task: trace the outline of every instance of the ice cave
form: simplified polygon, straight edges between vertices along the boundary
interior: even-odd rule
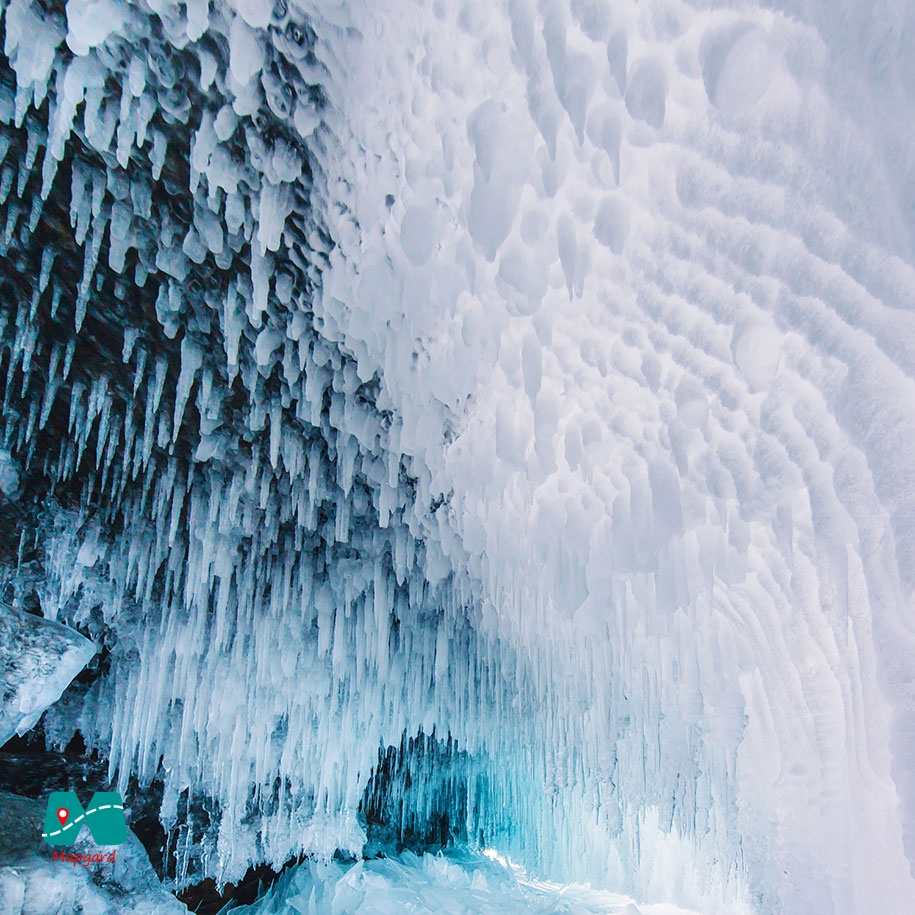
[[[0,911],[5,915],[532,913],[571,915],[909,915],[915,912],[915,3],[910,0],[0,0]],[[80,800],[77,829],[47,831],[62,796]],[[128,826],[124,842],[106,845],[99,812]]]

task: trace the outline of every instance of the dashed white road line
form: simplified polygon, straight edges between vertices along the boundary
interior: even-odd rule
[[[81,820],[98,811],[108,809],[115,809],[124,810],[122,805],[105,804],[107,805],[100,805],[76,817],[72,822],[68,823],[61,829],[48,833],[42,833],[42,838],[50,838],[58,835],[64,832],[72,826],[74,826]]]

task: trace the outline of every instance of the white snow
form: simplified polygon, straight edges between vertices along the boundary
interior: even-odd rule
[[[750,22],[730,26],[723,34],[709,36],[706,40],[708,47],[704,64],[704,75],[710,100],[726,114],[735,115],[748,111],[759,101],[773,78],[775,62],[764,30]]]
[[[617,199],[608,197],[601,201],[595,217],[594,228],[594,234],[598,241],[609,248],[615,254],[622,254],[630,228],[630,220],[624,204]]]

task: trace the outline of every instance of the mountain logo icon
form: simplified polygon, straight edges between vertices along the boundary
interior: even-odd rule
[[[119,845],[126,840],[126,826],[121,795],[117,792],[97,792],[92,796],[87,809],[83,808],[75,792],[52,792],[48,799],[42,837],[47,844],[54,846],[69,846],[74,844],[84,825],[89,827],[92,837],[97,845]]]

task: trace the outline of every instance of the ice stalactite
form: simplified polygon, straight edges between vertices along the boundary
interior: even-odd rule
[[[183,829],[180,883],[206,875],[235,879],[253,862],[280,864],[301,852],[362,851],[359,805],[380,750],[422,730],[463,733],[467,750],[482,748],[523,668],[511,650],[482,643],[472,624],[473,600],[427,529],[434,516],[416,502],[411,470],[392,441],[392,420],[378,381],[320,325],[312,305],[334,243],[312,212],[314,148],[322,148],[323,72],[307,17],[278,5],[263,23],[231,11],[117,6],[117,16],[72,4],[64,11],[16,1],[5,7],[3,308],[3,446],[20,461],[27,492],[28,554],[5,566],[12,598],[91,633],[105,648],[104,675],[57,707],[45,730],[64,745],[75,729],[106,756],[117,782],[164,780],[163,823]],[[176,822],[179,800],[191,793],[207,811],[203,827]],[[479,808],[476,825],[489,833],[509,816],[497,800]]]

